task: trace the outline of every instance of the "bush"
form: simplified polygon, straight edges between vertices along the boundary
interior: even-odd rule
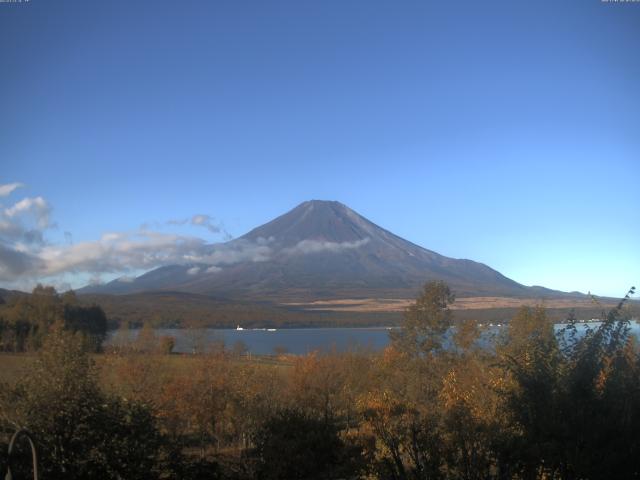
[[[361,467],[361,450],[356,446],[347,444],[339,437],[339,430],[335,423],[311,417],[300,411],[291,409],[281,411],[266,421],[255,437],[255,454],[257,458],[257,466],[256,477],[263,480],[290,479],[321,479],[350,478],[357,474]]]

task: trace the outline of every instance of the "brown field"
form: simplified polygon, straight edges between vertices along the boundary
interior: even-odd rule
[[[541,305],[547,308],[561,308],[565,309],[576,308],[592,308],[597,306],[590,298],[580,299],[568,298],[548,299],[493,297],[466,297],[457,299],[450,307],[454,310],[478,310],[502,308],[517,308],[524,305]],[[287,303],[283,305],[300,307],[312,311],[370,312],[401,312],[415,300],[406,299],[376,298],[357,299],[321,300],[305,303]],[[610,307],[615,304],[611,302],[604,302],[602,306]]]
[[[126,362],[129,366],[137,364],[143,368],[148,364],[161,365],[163,374],[170,377],[189,375],[194,366],[194,361],[203,357],[199,355],[175,354],[168,355],[150,354],[131,355],[127,356],[108,354],[95,354],[91,356],[99,370],[100,380],[103,386],[109,387],[119,382],[120,367]],[[0,389],[3,383],[14,384],[27,370],[30,364],[34,362],[37,354],[29,353],[0,353]],[[236,359],[232,361],[235,365],[249,364],[275,368],[284,371],[292,366],[292,359],[287,354],[279,357],[265,355],[265,356],[254,355],[249,359]]]
[[[20,353],[0,353],[0,388],[2,388],[2,383],[14,384],[22,375],[30,364],[37,358],[34,354]]]

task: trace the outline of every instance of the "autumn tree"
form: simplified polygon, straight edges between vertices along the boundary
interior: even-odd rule
[[[623,315],[623,306],[635,289],[632,289],[617,307],[603,314],[603,320],[599,325],[578,331],[580,327],[572,317],[565,328],[554,335],[552,327],[541,309],[520,311],[512,328],[513,346],[504,345],[505,368],[511,383],[504,391],[507,410],[519,433],[514,439],[513,447],[521,473],[525,478],[545,478],[550,477],[564,479],[637,478],[640,473],[635,460],[640,453],[640,443],[637,438],[637,430],[640,425],[640,397],[638,390],[640,376],[637,346],[629,334],[629,319]]]
[[[294,360],[293,370],[291,374],[291,391],[294,402],[300,409],[304,409],[312,414],[325,419],[338,417],[342,401],[340,395],[345,383],[345,373],[341,366],[341,358],[336,355],[324,355],[318,352],[313,352],[307,355],[298,357]]]
[[[427,282],[414,303],[405,310],[401,329],[390,333],[391,344],[378,359],[373,369],[372,389],[360,396],[358,403],[360,414],[364,420],[362,432],[367,433],[374,439],[370,455],[378,475],[382,478],[407,479],[423,479],[442,478],[444,454],[441,428],[442,414],[438,397],[450,357],[446,350],[449,333],[453,320],[449,305],[455,299],[447,284],[438,281]]]
[[[437,397],[441,380],[430,369],[430,363],[421,358],[415,358],[390,346],[376,360],[372,373],[371,389],[360,396],[358,403],[359,411],[363,421],[360,432],[365,436],[363,443],[368,446],[367,456],[372,459],[372,466],[380,478],[389,478],[401,480],[421,480],[442,478],[441,467],[443,459],[441,434],[438,427],[440,419]],[[371,436],[372,442],[366,442],[366,435]]]
[[[443,349],[446,334],[452,323],[452,313],[448,306],[456,299],[448,287],[443,281],[431,281],[426,283],[416,301],[405,310],[401,330],[391,332],[391,337],[394,347],[413,356],[419,356],[430,355]]]
[[[176,337],[172,336],[165,335],[160,337],[158,341],[158,351],[159,353],[167,355],[172,353],[175,347],[176,343]]]
[[[158,346],[158,339],[156,335],[155,330],[149,322],[145,322],[140,330],[138,330],[137,335],[133,343],[132,348],[137,353],[143,353],[150,354],[157,350]]]
[[[184,442],[185,445],[192,444],[198,448],[201,458],[204,459],[209,449],[217,450],[224,444],[230,422],[226,412],[234,396],[230,378],[230,363],[224,356],[214,355],[207,355],[189,359],[189,372],[185,375],[175,375],[168,379],[161,385],[156,402],[161,423],[174,442]]]
[[[290,402],[289,388],[291,384],[289,375],[270,365],[263,365],[252,363],[242,363],[235,368],[230,378],[230,386],[234,393],[232,400],[227,405],[225,412],[226,417],[225,422],[234,433],[236,440],[236,445],[245,449],[251,447],[254,435],[274,412],[286,407]]]
[[[256,434],[254,454],[257,458],[256,477],[261,480],[278,480],[283,479],[300,480],[353,478],[363,467],[358,446],[346,442],[340,437],[338,426],[329,419],[320,419],[295,409],[280,410],[270,417]]]
[[[35,437],[39,445],[42,471],[45,478],[102,478],[106,479],[129,478],[135,479],[152,478],[159,438],[152,413],[143,405],[103,394],[98,385],[96,368],[84,350],[83,339],[79,336],[56,327],[48,336],[35,362],[16,386],[2,392],[0,399],[0,410],[4,412],[3,420],[16,428],[27,428]]]

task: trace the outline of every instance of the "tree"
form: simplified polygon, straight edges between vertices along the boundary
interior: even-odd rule
[[[96,352],[101,351],[103,343],[107,334],[107,317],[101,307],[94,305],[88,307],[84,307],[71,303],[64,303],[64,325],[66,329],[72,332],[80,332],[85,336],[86,340],[87,348]]]
[[[257,478],[263,480],[299,480],[351,478],[362,468],[360,448],[348,444],[340,438],[338,428],[334,422],[315,418],[297,410],[287,409],[278,412],[267,420],[255,436],[255,454],[257,458]]]
[[[223,356],[212,355],[210,356],[201,356],[188,360],[191,364],[189,375],[176,376],[162,385],[158,400],[158,412],[164,426],[174,440],[181,438],[191,437],[199,447],[201,459],[205,459],[210,446],[219,448],[225,436],[228,420],[225,415],[233,393],[230,383],[229,361]]]
[[[98,385],[96,368],[85,352],[82,337],[55,327],[46,339],[37,359],[20,382],[14,387],[2,392],[0,407],[5,421],[15,428],[26,427],[36,438],[40,448],[40,458],[43,477],[79,479],[86,478],[110,479],[129,478],[134,479],[153,478],[152,470],[160,440],[151,411],[144,405],[104,395]]]
[[[80,332],[85,338],[87,348],[93,351],[99,351],[106,336],[107,328],[107,319],[103,310],[98,305],[86,306],[81,306],[74,292],[68,291],[61,295],[52,287],[39,285],[32,290],[32,295],[23,295],[12,299],[11,303],[3,308],[4,313],[0,319],[0,330],[1,342],[0,349],[15,351],[36,350],[40,348],[45,337],[55,324],[61,324],[66,329],[72,332]]]
[[[442,349],[446,334],[452,323],[452,314],[448,306],[456,299],[448,287],[443,281],[430,281],[425,284],[415,303],[407,308],[404,313],[404,321],[400,330],[391,332],[392,343],[394,347],[412,356],[422,356],[429,355]]]
[[[156,337],[155,330],[149,322],[145,322],[142,328],[138,331],[137,336],[133,344],[133,348],[136,353],[144,353],[148,354],[153,352],[157,350],[158,346],[158,338]]]
[[[165,354],[171,354],[174,348],[175,348],[176,340],[174,336],[161,336],[159,339],[159,344],[158,349],[160,353]]]
[[[422,480],[442,478],[441,469],[443,459],[442,436],[439,426],[441,422],[438,393],[440,389],[443,356],[431,357],[413,356],[390,346],[376,359],[370,388],[358,398],[358,407],[363,420],[361,427],[361,432],[372,437],[373,442],[363,442],[369,446],[368,454],[372,459],[372,465],[379,478],[403,480]]]
[[[327,419],[338,417],[341,401],[340,394],[343,390],[345,379],[345,373],[341,367],[341,359],[336,355],[321,355],[317,351],[307,355],[298,357],[294,359],[293,371],[291,373],[291,394],[294,402],[299,408],[319,417]]]
[[[240,358],[246,355],[249,350],[249,349],[246,343],[241,340],[237,340],[233,345],[233,347],[232,352],[234,357],[239,358]]]
[[[543,309],[522,309],[508,332],[513,343],[503,345],[499,350],[508,380],[504,393],[506,410],[517,433],[511,448],[516,454],[516,462],[523,478],[594,479],[640,477],[637,459],[640,454],[640,442],[636,433],[640,427],[640,359],[634,340],[630,337],[628,319],[622,314],[624,304],[635,289],[631,290],[617,307],[603,315],[604,319],[600,325],[578,334],[575,318],[571,318],[566,328],[556,337]]]
[[[126,322],[122,321],[118,324],[118,328],[109,343],[109,351],[113,353],[129,353],[133,348],[133,340],[131,336],[131,329],[130,331],[129,326]]]

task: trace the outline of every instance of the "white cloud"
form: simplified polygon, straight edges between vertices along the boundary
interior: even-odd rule
[[[44,231],[51,227],[50,221],[51,207],[42,197],[36,197],[34,198],[25,198],[6,208],[0,208],[0,240],[5,246],[15,244],[44,244]]]
[[[212,216],[205,214],[196,214],[189,218],[173,219],[165,222],[170,225],[188,225],[203,227],[212,233],[222,234],[226,241],[227,240],[233,238],[225,229],[221,222],[217,222]]]
[[[194,215],[191,220],[192,225],[209,225],[211,221],[211,217],[207,216],[209,215],[205,215],[199,214],[201,215]]]
[[[261,262],[269,260],[272,256],[273,250],[267,243],[255,242],[239,239],[232,242],[214,245],[210,245],[192,256],[185,257],[185,260],[191,263],[200,263],[219,266],[222,265],[228,265],[247,261],[252,262]]]
[[[216,267],[206,271],[210,273],[219,270],[221,265],[237,263],[243,261],[263,261],[270,258],[271,252],[269,247],[246,242],[233,245],[225,244],[212,245],[199,238],[145,231],[131,233],[111,233],[103,235],[100,240],[66,245],[46,246],[41,249],[37,256],[40,262],[37,273],[44,276],[50,276],[67,272],[101,274],[153,269],[162,265],[199,263]],[[193,267],[187,271],[190,276],[201,272],[200,267]]]
[[[175,263],[185,263],[186,259],[196,255],[200,255],[205,245],[205,241],[197,238],[148,231],[128,232],[115,232],[106,234],[96,241],[78,243],[71,245],[52,245],[44,246],[38,253],[38,257],[43,261],[44,266],[39,273],[43,275],[55,275],[65,272],[114,273],[135,270],[147,270],[158,266]]]
[[[33,198],[25,198],[4,210],[4,215],[10,219],[23,215],[30,215],[35,219],[40,229],[44,229],[50,226],[49,219],[51,212],[51,208],[47,202],[40,196]]]
[[[324,252],[339,253],[348,250],[357,249],[371,241],[369,237],[360,240],[349,242],[336,242],[312,240],[303,240],[299,242],[293,247],[287,248],[283,250],[284,252],[292,255],[303,254],[308,254]]]
[[[0,197],[5,197],[9,195],[15,190],[24,186],[22,183],[12,183],[8,184],[0,185]]]
[[[192,267],[187,270],[187,274],[190,275],[194,276],[200,273],[201,269],[200,267]]]
[[[97,240],[73,243],[71,232],[64,232],[65,241],[58,244],[47,242],[44,237],[47,229],[51,228],[50,217],[52,209],[47,201],[41,197],[23,199],[5,208],[0,207],[0,285],[5,286],[24,286],[40,281],[55,283],[67,274],[94,283],[101,282],[101,275],[138,274],[164,265],[204,263],[205,267],[192,267],[187,271],[191,276],[201,272],[213,273],[221,270],[220,266],[245,261],[264,261],[271,256],[270,240],[261,239],[258,243],[243,241],[213,245],[199,237],[154,231],[146,227],[135,231],[117,232],[105,232]],[[190,224],[204,227],[213,232],[225,232],[209,215],[196,215],[184,221],[171,221],[172,224]],[[127,282],[135,277],[123,275],[118,281]]]

